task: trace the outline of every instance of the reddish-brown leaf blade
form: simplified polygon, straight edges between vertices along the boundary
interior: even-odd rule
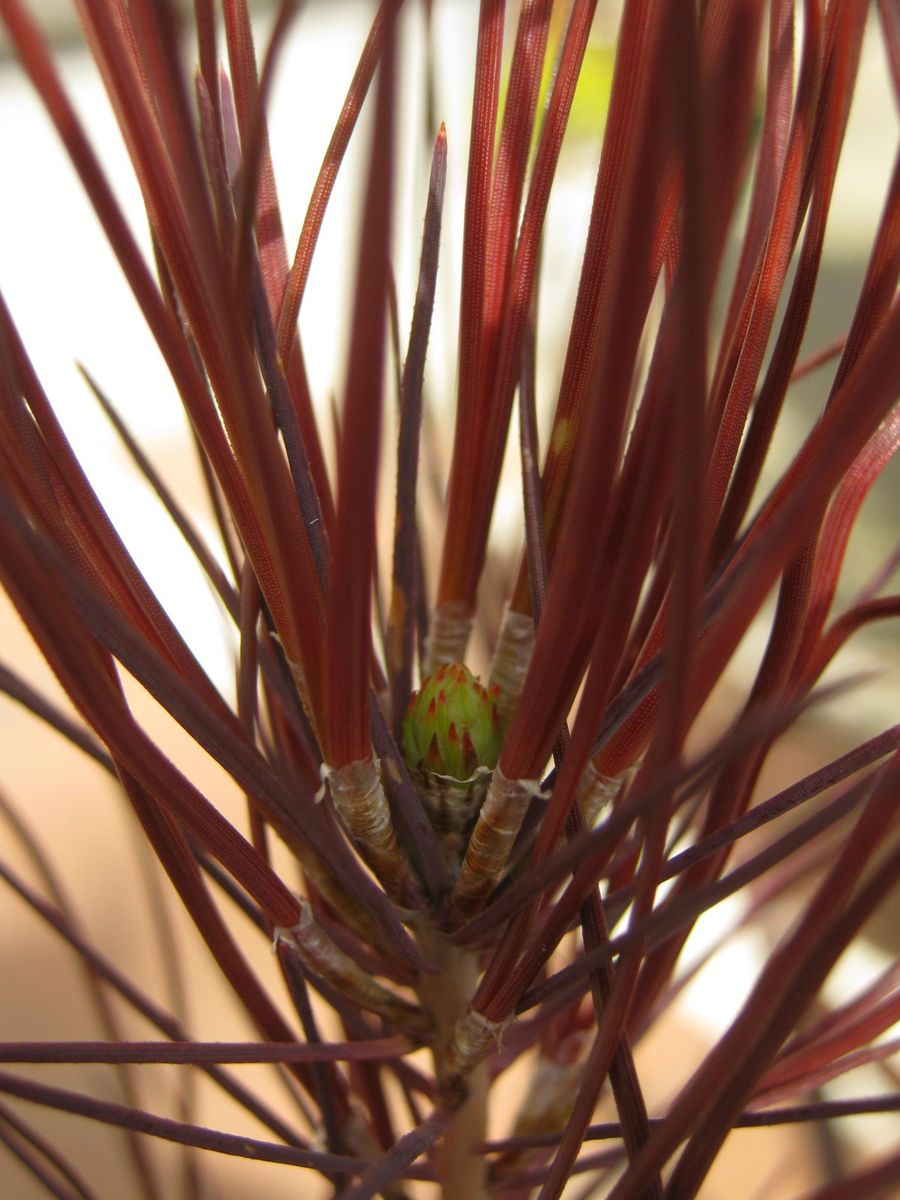
[[[320,169],[303,223],[294,258],[284,289],[277,320],[277,335],[279,354],[284,363],[289,364],[296,325],[312,259],[326,209],[339,170],[354,130],[383,48],[385,21],[396,0],[381,0],[367,38],[340,115]]]
[[[329,766],[338,767],[371,757],[369,694],[372,649],[371,628],[372,583],[376,552],[375,504],[379,462],[387,322],[388,272],[393,192],[396,61],[394,5],[387,6],[382,65],[377,92],[374,135],[371,148],[361,226],[345,396],[338,453],[337,516],[328,589],[327,662],[327,726],[323,732]]]
[[[388,647],[387,664],[391,696],[392,732],[400,745],[402,719],[411,693],[418,607],[419,551],[416,500],[425,360],[435,297],[447,162],[446,130],[442,123],[434,145],[425,216],[419,274],[408,346],[400,383],[400,426],[398,434],[396,502],[395,510],[392,585],[387,641]]]
[[[240,1135],[229,1134],[204,1127],[172,1120],[155,1114],[92,1098],[81,1093],[42,1084],[0,1071],[0,1092],[40,1105],[181,1144],[248,1159],[351,1174],[360,1170],[363,1164],[360,1160],[301,1147],[287,1146]]]
[[[0,1061],[7,1063],[124,1063],[137,1064],[278,1063],[303,1063],[307,1064],[342,1061],[360,1061],[384,1059],[411,1052],[413,1047],[404,1039],[396,1037],[348,1042],[310,1043],[212,1042],[189,1041],[184,1043],[143,1041],[101,1042],[0,1042]]]

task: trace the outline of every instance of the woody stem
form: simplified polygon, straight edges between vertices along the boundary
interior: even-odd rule
[[[481,1062],[466,1077],[466,1095],[459,1105],[438,1149],[438,1167],[442,1200],[486,1200],[488,1194],[485,1161],[475,1148],[486,1139],[488,1071],[485,1062]],[[423,950],[440,969],[438,973],[422,978],[419,989],[421,1001],[432,1015],[436,1030],[434,1049],[436,1073],[439,1080],[445,1076],[445,1057],[452,1032],[457,1022],[467,1011],[478,981],[478,957],[468,950],[455,946],[436,930],[429,930],[421,936]]]

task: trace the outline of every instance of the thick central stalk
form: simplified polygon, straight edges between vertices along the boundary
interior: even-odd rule
[[[466,1077],[467,1093],[438,1147],[437,1160],[442,1200],[485,1200],[488,1195],[485,1158],[476,1148],[486,1137],[488,1071],[486,1062],[482,1062]],[[421,1001],[432,1015],[436,1030],[434,1052],[436,1072],[439,1080],[445,1077],[445,1057],[450,1037],[458,1019],[466,1013],[478,981],[477,955],[451,943],[438,931],[428,930],[420,938],[424,951],[441,970],[437,973],[423,977],[419,989]]]

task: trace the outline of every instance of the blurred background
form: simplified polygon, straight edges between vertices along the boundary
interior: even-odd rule
[[[178,399],[70,166],[0,34],[0,155],[7,168],[0,196],[0,283],[39,374],[89,475],[152,584],[219,687],[233,692],[233,638],[197,570],[90,397],[75,364],[87,365],[182,500],[214,542]],[[44,850],[91,938],[126,972],[207,1040],[251,1036],[147,852],[115,786],[104,773],[0,695],[0,792],[43,837]],[[360,0],[309,0],[286,42],[271,103],[272,151],[291,251],[295,243],[312,185],[375,7]],[[873,23],[866,38],[862,70],[836,189],[819,288],[802,357],[842,334],[850,320],[897,148],[898,121],[878,29]],[[618,6],[604,5],[562,160],[544,252],[545,303],[539,318],[539,385],[545,412],[552,408],[593,187]],[[426,380],[436,424],[450,438],[463,195],[477,2],[473,0],[434,0],[438,119],[447,121],[450,161],[438,298]],[[95,1017],[76,958],[5,887],[0,890],[0,1040],[98,1037]],[[727,1025],[749,987],[765,939],[777,937],[790,913],[773,913],[771,929],[733,937],[684,995],[677,1018],[639,1047],[638,1066],[652,1111],[661,1110],[717,1031]],[[895,1138],[885,1120],[845,1121],[823,1147],[814,1131],[748,1131],[733,1135],[703,1194],[706,1200],[796,1197],[821,1178],[828,1155],[852,1162]],[[299,322],[313,386],[326,425],[341,388],[348,265],[354,257],[356,184],[366,144],[364,119],[340,175],[324,226]],[[772,761],[760,786],[770,792],[897,720],[899,647],[888,623],[841,655],[837,675],[874,672],[875,680],[801,725]],[[396,266],[402,338],[409,324],[432,130],[423,128],[424,62],[420,8],[408,2],[403,20],[404,68]],[[30,4],[52,32],[61,73],[149,257],[149,245],[137,188],[104,94],[65,0]],[[97,1124],[21,1109],[78,1161],[89,1141],[92,1181],[104,1198],[129,1194],[129,1163],[120,1136]],[[844,592],[851,596],[898,543],[899,463],[873,490],[850,548]],[[134,707],[194,782],[240,824],[243,801],[218,769],[135,686]],[[270,1198],[298,1194],[293,1172],[207,1155],[200,1170],[207,1196],[258,1196],[262,1178]],[[4,597],[0,596],[0,658],[65,706],[48,670]],[[835,995],[896,960],[899,917],[889,914],[834,974]],[[777,461],[788,461],[822,405],[831,368],[825,367],[798,385],[776,448]],[[140,1071],[141,1103],[151,1111],[172,1112],[188,1072],[155,1066]],[[499,573],[517,555],[518,482],[511,468],[494,532]],[[202,1081],[192,1084],[197,1120],[265,1136]],[[44,1081],[115,1097],[117,1091],[107,1068],[40,1067],[34,1074]],[[39,872],[20,839],[0,817],[0,857],[46,895]],[[697,955],[740,919],[738,902],[711,912],[692,944]],[[0,1149],[0,1192],[17,1200],[44,1195]],[[149,1152],[174,1181],[185,1169],[179,1149],[155,1142]],[[733,665],[733,677],[745,681],[760,653],[759,631],[748,638]],[[248,936],[252,961],[281,994],[267,946]],[[828,1096],[865,1094],[870,1081],[862,1074],[829,1087]],[[147,1038],[157,1034],[123,1009],[125,1036]],[[273,5],[253,4],[263,47]],[[271,1093],[271,1072],[249,1067],[254,1086]],[[512,1106],[523,1076],[519,1071],[504,1089]],[[496,1133],[510,1116],[497,1108]]]

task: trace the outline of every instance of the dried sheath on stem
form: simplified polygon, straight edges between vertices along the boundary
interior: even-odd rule
[[[332,985],[343,995],[368,1011],[376,1013],[391,1024],[417,1038],[428,1038],[432,1027],[431,1018],[421,1007],[403,999],[375,979],[347,954],[340,949],[316,921],[308,902],[300,897],[300,921],[290,929],[279,928],[275,932],[276,942],[283,941],[292,946],[306,967]]]
[[[454,907],[462,914],[472,913],[492,891],[506,863],[530,802],[539,789],[537,781],[509,780],[498,765],[494,770],[488,792],[469,842],[453,896]]]
[[[338,812],[365,859],[392,898],[403,907],[413,906],[420,891],[394,832],[389,805],[376,760],[366,759],[352,762],[338,768],[323,768],[323,774]]]
[[[443,663],[460,662],[464,659],[466,647],[473,624],[473,618],[467,604],[457,601],[449,601],[438,606],[434,613],[428,639],[425,670],[425,675],[430,675]]]
[[[496,686],[500,689],[497,704],[504,727],[508,724],[519,697],[529,664],[534,643],[535,629],[534,621],[530,615],[517,612],[508,606],[505,610],[490,672],[489,686]]]

